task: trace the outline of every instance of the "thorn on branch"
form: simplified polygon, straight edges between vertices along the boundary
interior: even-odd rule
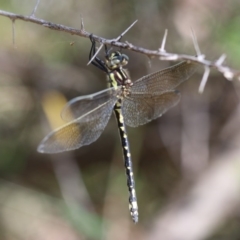
[[[205,59],[205,55],[203,54],[199,55],[198,54],[197,58],[199,62],[201,62]]]
[[[93,61],[102,48],[103,48],[104,44],[102,43],[96,52],[93,56],[89,61],[87,64],[87,66]]]
[[[210,72],[210,68],[207,66],[205,66],[205,70],[200,84],[199,89],[199,93],[203,93],[204,89],[208,79]]]
[[[224,55],[223,53],[218,60],[217,59],[216,64],[217,66],[221,66],[224,61],[225,61],[226,57],[225,53]]]
[[[191,27],[191,32],[193,44],[196,52],[197,56],[201,56],[202,55],[200,50],[199,45],[197,40],[196,35],[193,29]]]
[[[85,32],[84,24],[83,19],[83,18],[80,13],[81,22],[81,26],[80,30],[84,32]]]
[[[35,18],[35,13],[39,5],[40,1],[41,0],[37,0],[36,4],[30,16],[31,17]]]
[[[12,19],[12,41],[14,48],[15,46],[15,19]]]
[[[127,45],[127,49],[132,49],[133,45],[134,44],[132,44],[127,41],[125,41],[126,45]]]
[[[122,37],[134,26],[138,20],[136,20],[123,32],[115,39],[113,40],[117,42],[121,40]]]
[[[231,71],[230,70],[228,67],[224,67],[223,74],[226,79],[231,80],[233,79],[234,75],[235,74]]]
[[[158,50],[161,52],[166,52],[165,47],[167,37],[168,31],[166,28],[164,34],[161,45],[161,48]]]

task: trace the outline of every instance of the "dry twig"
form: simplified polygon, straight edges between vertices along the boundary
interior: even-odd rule
[[[10,18],[12,21],[19,20],[30,22],[41,25],[48,28],[52,30],[60,31],[87,38],[89,38],[91,34],[93,39],[98,42],[102,45],[109,45],[137,52],[143,54],[147,55],[149,57],[159,57],[160,60],[177,61],[182,60],[195,62],[200,64],[205,67],[205,73],[203,79],[205,82],[204,84],[203,80],[199,91],[203,91],[203,89],[208,77],[206,73],[208,72],[207,68],[214,68],[218,70],[226,79],[231,80],[235,78],[240,79],[240,70],[231,69],[230,67],[222,65],[225,57],[221,56],[217,61],[206,60],[204,55],[200,54],[200,51],[198,45],[196,45],[196,36],[193,37],[194,41],[194,45],[198,56],[193,56],[184,54],[180,54],[172,53],[166,51],[165,46],[167,33],[166,31],[162,41],[162,45],[160,49],[156,50],[151,50],[136,46],[126,41],[122,42],[119,41],[124,34],[135,24],[135,22],[129,27],[120,35],[116,38],[112,39],[106,39],[90,33],[84,29],[84,24],[81,18],[81,28],[77,29],[66,26],[59,24],[57,24],[40,19],[37,18],[33,15],[29,16],[25,16],[4,11],[0,10],[0,15]]]

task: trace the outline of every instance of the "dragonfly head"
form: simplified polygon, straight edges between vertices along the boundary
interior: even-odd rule
[[[117,51],[116,52],[112,52],[112,53],[106,56],[106,60],[105,61],[107,66],[110,70],[114,70],[115,69],[120,68],[128,64],[129,59],[127,55],[120,53],[122,52]]]

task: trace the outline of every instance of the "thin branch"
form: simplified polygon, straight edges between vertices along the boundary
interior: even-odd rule
[[[50,22],[31,16],[25,16],[8,12],[0,10],[0,15],[10,18],[12,20],[21,20],[23,21],[30,22],[47,27],[53,30],[61,31],[66,32],[72,35],[76,35],[88,38],[90,34],[91,33],[88,33],[78,29],[76,29],[69,27],[63,25],[57,24]],[[98,43],[101,38],[95,36]]]
[[[166,52],[159,50],[151,50],[136,46],[128,42],[123,42],[115,41],[122,37],[122,33],[118,38],[114,39],[106,39],[90,33],[83,29],[77,29],[69,27],[63,25],[50,22],[30,16],[30,17],[12,13],[0,10],[0,15],[10,18],[12,20],[20,20],[37,24],[48,28],[52,30],[60,31],[68,33],[72,35],[75,35],[83,37],[88,38],[92,35],[92,37],[95,41],[100,43],[104,45],[109,45],[124,49],[126,49],[140,53],[148,56],[149,57],[159,57],[161,60],[176,61],[182,60],[195,62],[200,64],[211,68],[215,68],[224,75],[223,76],[229,80],[231,80],[234,78],[238,78],[240,81],[240,71],[232,69],[228,67],[217,64],[216,61],[210,61],[205,59],[202,55],[198,56],[194,56],[183,54],[179,54]],[[132,26],[135,22],[127,29],[123,33],[125,34]]]

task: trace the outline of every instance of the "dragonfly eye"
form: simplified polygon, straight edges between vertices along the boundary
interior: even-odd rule
[[[123,54],[122,55],[122,64],[123,66],[127,64],[128,64],[129,58],[127,55]]]
[[[122,54],[119,52],[114,52],[107,58],[106,59],[106,63],[109,68],[109,69],[114,69],[119,68],[126,65],[128,63],[129,59],[127,55],[123,54]]]
[[[116,57],[122,56],[121,55],[121,53],[119,52],[115,52],[112,54]]]

